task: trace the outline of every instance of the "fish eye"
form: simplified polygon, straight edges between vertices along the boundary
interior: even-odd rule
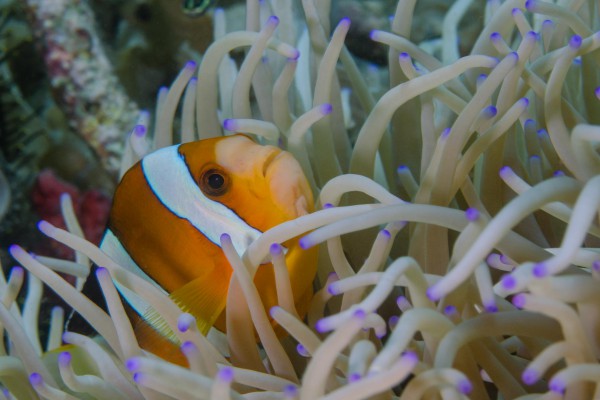
[[[210,196],[218,196],[223,195],[227,191],[228,187],[228,178],[226,174],[222,171],[215,169],[210,169],[202,174],[200,181],[200,189],[206,194]]]

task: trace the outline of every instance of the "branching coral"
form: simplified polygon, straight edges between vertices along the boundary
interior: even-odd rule
[[[77,222],[67,212],[69,232],[41,221],[39,228],[44,234],[75,249],[81,257],[78,264],[36,258],[15,245],[9,251],[30,274],[29,295],[21,311],[14,303],[25,272],[16,266],[7,282],[0,282],[3,295],[0,318],[12,346],[3,350],[0,379],[15,396],[123,398],[295,399],[430,398],[595,398],[599,396],[600,262],[597,249],[600,194],[597,121],[598,53],[600,35],[593,33],[598,5],[590,1],[559,4],[514,0],[487,2],[484,28],[471,53],[461,58],[455,50],[457,7],[444,25],[443,63],[407,40],[414,1],[400,1],[389,32],[372,32],[371,39],[390,45],[390,90],[374,97],[342,42],[351,22],[345,18],[329,33],[327,2],[301,1],[307,25],[300,37],[289,14],[270,17],[278,3],[248,1],[247,31],[218,35],[199,67],[188,63],[169,90],[161,91],[154,123],[143,113],[127,142],[122,171],[152,149],[171,144],[177,105],[182,98],[181,131],[174,134],[184,141],[224,134],[223,128],[256,135],[261,142],[281,144],[297,156],[319,198],[320,210],[265,231],[239,258],[226,234],[220,243],[234,271],[227,300],[227,335],[214,329],[205,337],[199,334],[193,317],[183,313],[154,286],[125,270],[77,234]],[[280,243],[300,234],[303,248],[320,245],[318,288],[305,321],[299,320],[290,301],[290,285],[284,273],[276,281],[280,305],[270,310],[270,317],[290,335],[278,340],[251,281],[257,267],[268,254],[284,272]],[[165,319],[190,366],[181,368],[140,350],[113,284],[141,295]],[[67,300],[101,335],[101,343],[71,332],[63,334],[63,342],[72,344],[54,360],[62,317],[56,310],[45,356],[37,335],[36,318],[41,281]],[[90,265],[83,254],[100,267],[96,273],[109,308],[107,314],[50,269],[84,277]],[[344,121],[359,120],[358,115],[349,115],[338,74],[351,83],[351,94],[367,115],[352,146]],[[233,48],[250,46],[239,70],[227,55]],[[216,31],[223,32],[221,10],[215,13]]]

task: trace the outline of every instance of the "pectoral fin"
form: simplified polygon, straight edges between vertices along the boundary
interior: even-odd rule
[[[199,331],[203,334],[206,335],[226,306],[227,294],[229,284],[229,280],[222,276],[217,277],[203,277],[194,280],[174,291],[169,295],[174,302],[177,303],[182,310],[191,314],[196,318]]]
[[[205,276],[192,281],[171,293],[170,296],[173,300],[183,311],[192,314],[196,319],[198,328],[201,333],[206,335],[224,309],[225,309],[229,279],[216,279],[208,284]],[[143,316],[134,326],[135,333],[141,347],[177,364],[186,365],[185,359],[179,349],[176,336],[163,319],[153,308],[149,308]]]

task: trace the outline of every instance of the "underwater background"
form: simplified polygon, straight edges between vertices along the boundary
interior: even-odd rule
[[[3,272],[0,281],[0,398],[163,399],[175,398],[247,399],[591,399],[600,397],[600,127],[600,16],[597,1],[561,0],[246,0],[0,0],[0,262]],[[114,192],[125,171],[148,153],[173,143],[227,135],[235,131],[289,151],[296,157],[314,193],[315,211],[267,230],[239,256],[222,236],[223,251],[239,283],[226,300],[228,313],[241,316],[236,334],[213,328],[204,336],[192,315],[182,311],[170,297],[134,277],[97,248],[106,230]],[[305,311],[289,305],[290,277],[277,281],[278,306],[264,310],[253,275],[266,257],[277,257],[277,243],[297,239],[302,250],[319,252],[313,297]],[[138,293],[161,315],[185,361],[181,366],[141,350],[114,286]],[[92,267],[108,305],[102,311],[74,289]],[[64,332],[63,312],[75,308],[99,334]]]

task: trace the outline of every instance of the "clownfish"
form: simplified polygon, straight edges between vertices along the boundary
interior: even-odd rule
[[[314,206],[312,192],[299,164],[291,154],[276,147],[260,145],[243,135],[207,139],[163,148],[145,156],[125,173],[115,192],[106,232],[100,248],[122,266],[153,283],[171,297],[183,311],[191,314],[196,318],[200,331],[206,334],[212,326],[225,333],[225,307],[232,270],[220,246],[220,235],[228,233],[237,252],[241,255],[252,241],[269,228],[313,211]],[[300,249],[297,237],[283,243],[294,299],[299,315],[305,315],[312,295],[312,282],[316,273],[316,251]],[[148,305],[133,292],[117,284],[120,293],[135,312],[130,314],[140,346],[167,359],[177,358],[178,348],[167,349],[168,340],[158,323],[148,316]],[[266,310],[277,304],[273,267],[269,262],[259,266],[254,279]]]

